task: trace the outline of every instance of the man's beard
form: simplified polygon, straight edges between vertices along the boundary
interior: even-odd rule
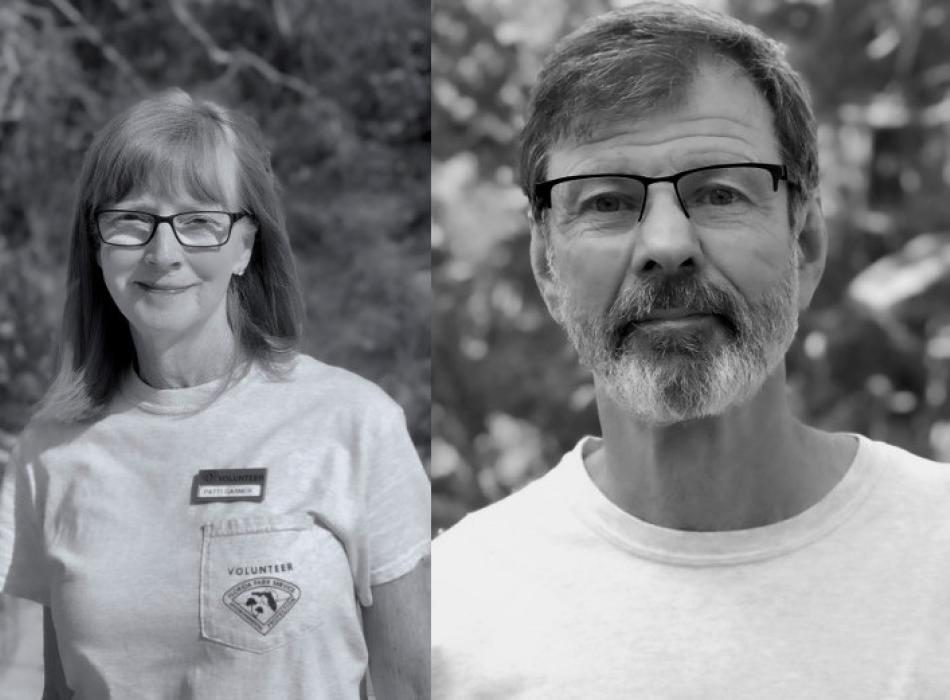
[[[562,298],[561,321],[583,364],[590,368],[617,406],[649,424],[664,425],[720,414],[751,399],[781,361],[797,330],[799,281],[796,254],[791,250],[788,264],[776,286],[760,299],[749,303],[734,292],[717,287],[693,273],[662,278],[648,278],[624,289],[605,314],[595,317],[581,308],[558,276],[553,260],[548,260]],[[712,314],[718,325],[712,338],[708,324],[699,322],[693,330],[636,323],[666,310],[684,314]]]

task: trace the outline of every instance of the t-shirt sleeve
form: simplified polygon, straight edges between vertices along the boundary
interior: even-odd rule
[[[11,461],[7,464],[0,479],[0,592],[49,605],[48,575],[36,503],[36,490],[28,464],[21,456],[20,445],[14,448]]]
[[[361,448],[364,495],[362,561],[357,567],[357,591],[361,603],[366,606],[373,604],[371,587],[396,579],[412,570],[428,552],[431,544],[430,529],[431,494],[429,482],[407,430],[404,415],[400,407],[388,398],[373,411],[365,428]]]

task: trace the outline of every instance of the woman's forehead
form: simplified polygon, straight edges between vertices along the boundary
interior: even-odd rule
[[[151,153],[145,158],[135,158],[125,170],[125,175],[114,193],[105,193],[114,202],[150,204],[161,201],[190,206],[209,206],[224,207],[231,211],[237,211],[243,207],[239,191],[239,166],[235,154],[227,147],[220,145],[210,153],[202,153],[180,148],[168,150],[162,153]]]
[[[107,207],[147,211],[160,214],[190,211],[220,211],[233,211],[235,207],[222,198],[214,197],[200,196],[184,191],[175,192],[148,187],[143,187],[130,192],[124,196],[108,203]]]

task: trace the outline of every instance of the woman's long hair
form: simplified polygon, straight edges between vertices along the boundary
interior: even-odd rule
[[[93,231],[96,210],[138,192],[171,196],[187,194],[198,199],[225,202],[235,189],[243,208],[258,224],[250,262],[243,275],[231,277],[227,303],[228,319],[238,345],[231,371],[250,361],[257,361],[267,372],[279,375],[294,351],[302,331],[303,305],[269,154],[258,126],[246,116],[174,89],[140,101],[111,120],[96,136],[85,155],[76,197],[67,274],[67,288],[56,375],[37,412],[37,419],[71,423],[93,420],[103,413],[136,359],[129,325],[107,291],[97,259],[99,242]],[[222,172],[221,163],[236,163],[237,173]]]

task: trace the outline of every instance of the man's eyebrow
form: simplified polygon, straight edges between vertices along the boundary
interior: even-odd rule
[[[711,152],[687,154],[672,159],[678,172],[696,168],[700,168],[730,163],[772,162],[776,159],[763,158],[749,153],[743,153],[739,151],[732,151],[728,152]]]

